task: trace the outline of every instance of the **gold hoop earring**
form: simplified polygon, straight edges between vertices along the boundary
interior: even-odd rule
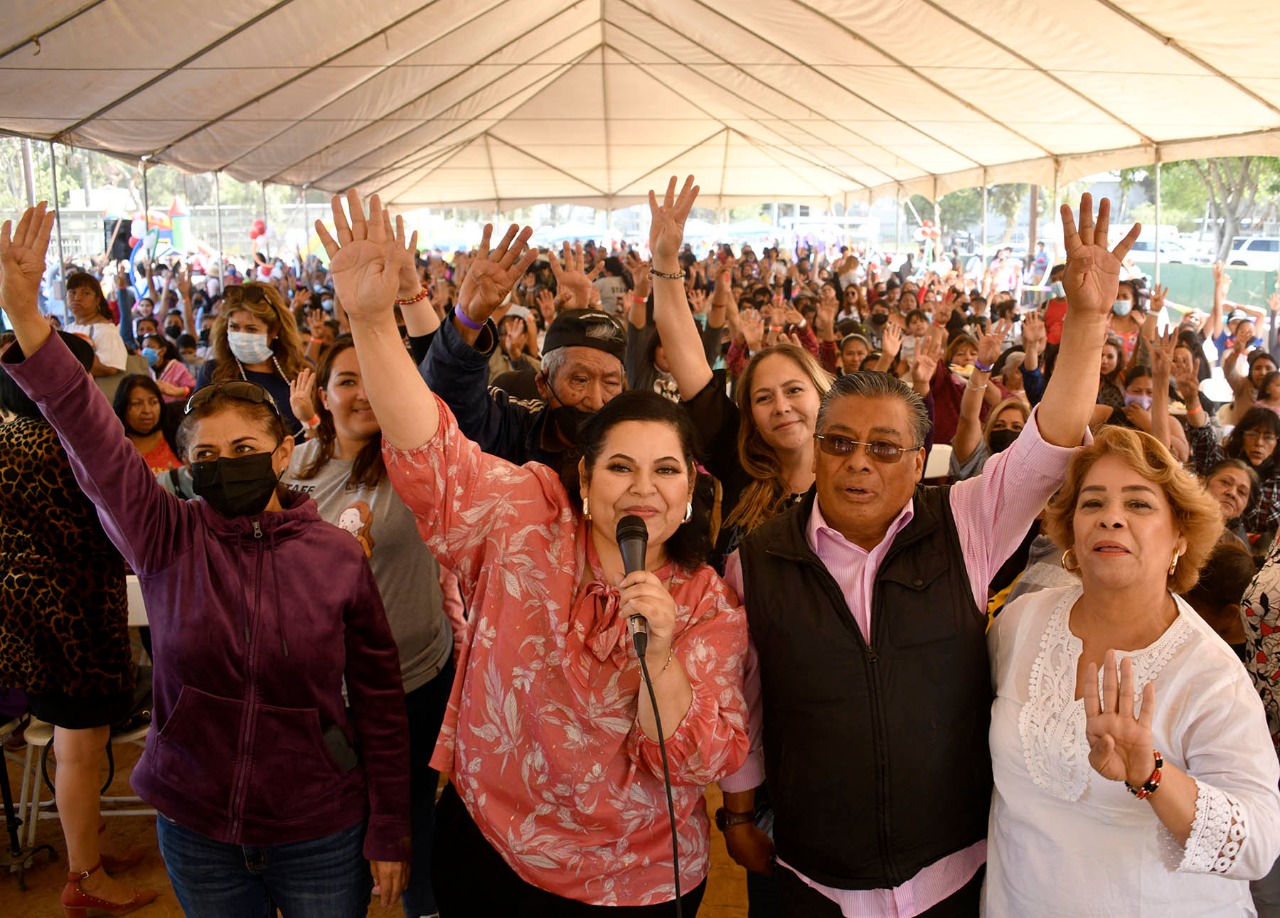
[[[584,496],[582,501],[583,507],[582,509],[584,520],[591,521],[591,515],[589,511],[589,499]]]
[[[1075,552],[1073,548],[1068,548],[1063,554],[1061,558],[1061,565],[1063,569],[1069,572],[1075,572],[1079,570],[1078,559],[1075,558]],[[1075,561],[1074,566],[1068,563],[1068,555]]]
[[[689,501],[686,509],[686,513],[681,523],[688,523],[692,519],[693,513],[693,506],[692,501]]]

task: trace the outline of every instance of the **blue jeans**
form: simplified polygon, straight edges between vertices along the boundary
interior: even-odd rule
[[[430,681],[406,694],[405,701],[409,724],[409,762],[412,838],[413,850],[409,882],[402,897],[402,904],[406,918],[418,918],[438,912],[431,882],[431,851],[434,832],[434,813],[439,773],[429,765],[435,747],[454,678],[455,667],[451,657],[442,670]]]
[[[264,918],[273,914],[272,902],[286,918],[362,918],[368,913],[372,883],[369,867],[362,854],[366,826],[364,820],[348,829],[311,841],[269,846],[246,846],[219,842],[194,832],[161,816],[156,820],[159,845],[174,891],[187,918]]]

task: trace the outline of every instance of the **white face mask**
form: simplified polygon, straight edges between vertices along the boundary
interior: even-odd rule
[[[233,355],[241,362],[247,364],[258,364],[267,362],[272,357],[272,351],[266,333],[228,332],[228,344]]]

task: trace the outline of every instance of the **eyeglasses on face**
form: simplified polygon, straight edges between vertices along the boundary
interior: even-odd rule
[[[875,461],[886,464],[899,462],[905,454],[923,448],[918,446],[902,447],[888,441],[859,441],[843,436],[831,434],[823,435],[819,434],[815,436],[821,450],[829,455],[847,457],[854,453],[858,446],[865,447],[869,456]]]
[[[192,410],[207,402],[216,394],[257,404],[266,404],[279,416],[279,409],[269,392],[263,387],[251,382],[240,380],[233,380],[203,387],[194,393],[187,402],[185,413],[189,414]]]

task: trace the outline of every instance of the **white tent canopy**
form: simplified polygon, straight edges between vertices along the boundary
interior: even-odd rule
[[[774,199],[852,202],[898,191],[935,197],[957,188],[1005,182],[1055,183],[1114,168],[1200,156],[1280,153],[1280,4],[1273,0],[811,0],[582,0],[576,3],[545,0],[234,0],[210,3],[187,0],[44,0],[8,4],[0,28],[0,130],[250,180],[338,190],[354,185],[401,208],[466,204],[500,209],[552,200],[606,207],[631,205],[673,173],[697,175],[706,207]]]

